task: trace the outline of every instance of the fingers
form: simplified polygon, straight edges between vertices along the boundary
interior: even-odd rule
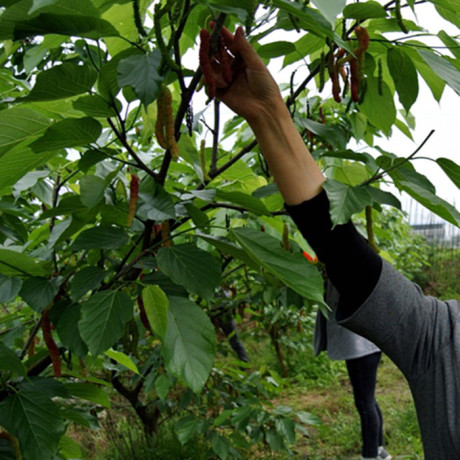
[[[246,38],[245,33],[243,27],[239,26],[236,30],[234,40],[235,51],[239,53],[245,62],[247,67],[255,69],[266,69],[265,65],[261,59],[257,54]]]

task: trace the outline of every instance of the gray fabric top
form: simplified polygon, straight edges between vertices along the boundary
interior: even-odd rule
[[[327,351],[328,357],[333,360],[347,360],[362,357],[380,351],[378,347],[370,341],[363,337],[339,325],[335,319],[335,312],[338,304],[339,294],[330,281],[327,285],[325,300],[327,304],[331,309],[328,321],[320,311],[319,311],[316,317],[314,336],[314,344],[315,356],[323,351]]]
[[[380,279],[369,298],[349,318],[341,318],[340,304],[336,312],[336,318],[340,324],[365,337],[373,342],[394,361],[407,378],[414,400],[423,440],[426,460],[460,460],[460,302],[455,300],[443,301],[424,295],[419,287],[409,281],[384,261]]]

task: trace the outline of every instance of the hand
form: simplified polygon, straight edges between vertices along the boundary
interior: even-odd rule
[[[226,28],[222,28],[221,35],[229,53],[227,53],[232,71],[232,76],[231,80],[224,78],[223,67],[218,59],[213,57],[211,61],[211,66],[216,86],[216,96],[235,112],[245,118],[249,123],[268,110],[272,110],[274,105],[280,103],[284,105],[278,86],[263,62],[246,39],[243,27],[238,27],[234,35]]]

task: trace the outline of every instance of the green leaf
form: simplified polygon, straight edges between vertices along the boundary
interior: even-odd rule
[[[367,2],[348,4],[343,10],[343,16],[346,18],[361,20],[372,18],[377,18],[386,17],[386,12],[384,8],[378,2],[374,1],[367,1]]]
[[[50,123],[44,116],[39,113],[29,109],[21,108],[14,108],[0,111],[0,156],[2,156],[19,144],[25,144],[29,143],[46,130]]]
[[[163,344],[163,353],[166,368],[171,374],[184,381],[189,388],[197,394],[201,391],[208,377],[213,365],[215,353],[215,330],[208,316],[195,304],[187,299],[180,297],[170,297],[170,308],[168,312],[168,328]]]
[[[95,385],[91,384],[83,383],[66,383],[65,385],[69,392],[75,397],[89,401],[107,408],[110,408],[111,406],[110,398],[106,392]]]
[[[0,175],[0,194],[9,193],[8,187],[12,186],[28,172],[46,163],[55,154],[55,152],[37,155],[28,148],[17,148],[4,154],[0,159],[0,170],[9,172],[5,174]]]
[[[7,277],[3,275],[0,275],[0,303],[4,303],[9,302],[15,299],[19,293],[21,289],[22,285],[22,279],[15,277]]]
[[[280,241],[267,233],[249,228],[237,228],[230,231],[237,241],[248,254],[259,264],[289,287],[305,298],[314,300],[323,303],[323,282],[321,276],[315,267],[304,258],[301,253],[290,253],[281,247]]]
[[[0,370],[4,370],[10,372],[19,376],[25,376],[26,374],[25,368],[20,359],[13,350],[10,349],[1,342],[0,343]]]
[[[262,201],[250,195],[240,191],[228,191],[220,189],[217,189],[216,196],[217,199],[225,201],[238,205],[242,207],[248,211],[253,213],[257,215],[265,215],[269,214],[268,210]]]
[[[83,358],[87,355],[88,349],[81,336],[78,327],[78,323],[81,316],[81,307],[79,304],[62,301],[54,305],[50,312],[50,319],[56,327],[57,333],[63,345],[78,356],[78,357]]]
[[[57,277],[50,280],[45,278],[37,277],[26,278],[23,284],[20,294],[22,298],[31,308],[39,313],[53,301],[59,289],[62,279],[61,277]]]
[[[290,14],[302,21],[302,27],[306,30],[316,35],[321,36],[328,37],[335,41],[340,46],[347,48],[347,45],[342,41],[338,35],[336,35],[332,29],[331,24],[319,13],[313,9],[302,5],[298,3],[285,0],[272,0],[272,5]]]
[[[346,4],[346,0],[312,0],[312,2],[321,13],[331,24],[334,28],[336,18],[343,10]]]
[[[405,53],[409,55],[417,70],[426,82],[432,93],[434,98],[439,102],[444,91],[445,83],[426,62],[416,50],[419,47],[424,47],[427,45],[422,42],[414,40],[408,40],[404,46]]]
[[[460,0],[430,0],[435,6],[439,14],[448,21],[460,28],[460,17],[459,13],[460,9]]]
[[[372,204],[371,196],[366,188],[359,186],[354,187],[332,180],[328,180],[323,184],[329,199],[331,208],[330,211],[332,222],[336,225],[345,224],[350,220],[353,214],[360,212],[368,205]]]
[[[110,349],[106,351],[105,350],[104,354],[115,361],[133,372],[139,375],[139,371],[137,367],[130,357],[123,353],[122,352],[111,349]]]
[[[284,41],[278,41],[270,43],[260,46],[257,50],[258,55],[263,58],[269,59],[286,55],[292,52],[296,49],[294,44],[292,42]]]
[[[381,85],[382,93],[379,90],[379,83],[377,78],[370,77],[366,78],[367,85],[364,100],[360,105],[360,111],[366,115],[367,115],[369,122],[384,132],[387,136],[391,133],[391,128],[396,118],[396,110],[392,93],[388,86],[384,81]]]
[[[405,192],[428,209],[442,218],[456,226],[460,227],[460,214],[455,207],[425,188],[422,187],[415,183],[402,181],[398,184]]]
[[[132,87],[137,96],[146,107],[156,99],[160,90],[162,79],[159,73],[159,69],[161,62],[161,54],[157,49],[154,52],[141,55],[134,55],[120,61],[118,68],[118,83],[120,87],[128,86]]]
[[[46,101],[67,98],[81,94],[90,91],[97,78],[97,72],[89,66],[82,66],[67,62],[42,72],[38,74],[36,82],[29,95],[22,99],[24,101]]]
[[[176,218],[176,214],[174,204],[171,195],[167,193],[161,185],[156,183],[153,179],[149,177],[141,182],[139,189],[139,205],[137,213],[141,218],[149,219],[159,221]]]
[[[79,445],[74,439],[68,436],[64,435],[60,439],[58,447],[59,453],[67,459],[72,459],[81,458],[83,454]]]
[[[315,121],[307,118],[301,117],[295,117],[296,123],[305,128],[306,128],[314,134],[318,136],[328,143],[336,149],[345,149],[347,141],[347,136],[342,127],[338,125],[328,125],[321,123]]]
[[[142,52],[137,48],[130,48],[117,54],[110,60],[102,65],[99,75],[98,86],[99,92],[105,100],[112,100],[119,92],[120,88],[117,77],[117,69],[120,62],[125,59],[134,55],[143,56]]]
[[[38,263],[28,255],[7,249],[0,249],[0,273],[9,276],[21,275],[38,276],[46,276],[48,273],[43,263]]]
[[[169,376],[162,374],[160,374],[155,380],[154,385],[155,391],[156,391],[159,398],[163,401],[165,400],[172,386],[171,378]]]
[[[116,116],[117,111],[121,111],[121,104],[117,103],[117,110],[114,109],[107,101],[97,94],[87,95],[81,97],[72,103],[72,104],[75,109],[83,112],[87,115],[91,117],[96,117],[103,118],[112,117]]]
[[[81,318],[78,324],[81,336],[88,347],[92,355],[95,356],[113,346],[118,339],[122,336],[125,330],[125,324],[133,317],[133,305],[131,300],[127,294],[115,291],[103,291],[94,294],[82,305],[81,312]]]
[[[456,59],[460,59],[460,43],[456,40],[453,38],[443,30],[441,30],[438,34],[438,36],[442,41],[449,49],[449,50],[453,55]]]
[[[240,260],[256,271],[260,270],[260,265],[251,258],[245,251],[241,249],[232,242],[222,237],[213,235],[205,235],[200,233],[196,235],[211,244],[225,254],[230,255]]]
[[[206,213],[202,211],[197,207],[190,203],[185,203],[184,206],[186,209],[188,214],[191,218],[193,222],[197,227],[201,228],[205,228],[210,226],[210,220]]]
[[[91,175],[85,175],[80,180],[80,195],[82,203],[86,206],[92,207],[100,203],[104,196],[105,191],[108,185],[105,179],[97,176]]]
[[[197,417],[193,415],[187,415],[176,422],[174,429],[176,435],[180,443],[184,445],[197,434],[199,425]]]
[[[388,50],[387,57],[387,63],[399,97],[399,99],[406,111],[409,111],[411,107],[417,98],[419,89],[418,84],[417,71],[410,57],[399,48],[393,47]]]
[[[220,265],[212,255],[205,251],[196,247],[195,245],[186,243],[169,247],[164,247],[159,250],[157,254],[157,258],[158,264],[161,270],[176,283],[183,286],[189,292],[193,294],[197,294],[206,299],[209,299],[219,284],[221,275]]]
[[[460,73],[458,69],[445,58],[434,53],[426,50],[416,50],[419,54],[424,60],[440,78],[446,82],[459,96],[460,94]]]
[[[436,161],[441,168],[442,168],[445,173],[460,190],[460,166],[456,163],[449,159],[445,158],[438,158]]]
[[[65,119],[50,126],[42,137],[33,142],[30,147],[35,153],[39,153],[74,147],[83,146],[97,141],[102,131],[102,125],[93,118],[85,117],[78,119]]]
[[[390,205],[398,209],[402,209],[401,203],[397,197],[390,193],[384,191],[372,186],[368,186],[367,189],[373,201],[377,203]]]
[[[41,460],[50,458],[54,458],[60,438],[64,432],[64,426],[58,406],[48,397],[41,392],[30,388],[26,388],[15,393],[0,403],[0,425],[4,427],[9,433],[18,438],[23,456],[29,460]]]
[[[87,249],[116,249],[122,246],[128,242],[128,236],[124,230],[120,228],[109,226],[99,226],[85,230],[78,235],[72,246],[73,250],[77,251]]]
[[[70,296],[73,301],[77,301],[87,293],[99,287],[102,282],[107,275],[107,272],[98,267],[92,266],[87,266],[78,271],[72,279],[70,283]]]
[[[142,298],[149,323],[152,329],[160,338],[164,339],[167,331],[167,326],[169,302],[167,297],[163,290],[158,285],[149,285],[142,290]]]

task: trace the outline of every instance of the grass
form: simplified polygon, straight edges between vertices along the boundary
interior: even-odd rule
[[[299,435],[296,444],[293,448],[295,459],[304,460],[351,459],[360,459],[361,439],[359,417],[353,401],[352,391],[344,361],[330,361],[324,352],[315,358],[311,349],[299,354],[291,355],[290,367],[291,375],[287,382],[287,387],[274,403],[290,406],[295,409],[310,412],[320,418],[322,425],[308,428],[309,437]],[[387,450],[392,454],[394,459],[423,459],[421,440],[413,402],[409,387],[402,374],[387,356],[383,356],[379,369],[376,396],[384,417],[384,433]],[[242,340],[248,344],[249,353],[253,361],[277,367],[276,359],[268,341],[259,336],[256,343],[243,333]],[[275,459],[287,458],[274,455]]]

